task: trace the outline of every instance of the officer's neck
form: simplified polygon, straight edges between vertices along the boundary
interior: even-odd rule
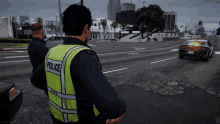
[[[85,36],[82,34],[81,36],[75,35],[77,36],[67,35],[69,37],[73,37],[78,39],[84,42],[85,42]]]
[[[42,39],[43,39],[43,36],[41,35],[35,35],[32,37],[36,37]]]

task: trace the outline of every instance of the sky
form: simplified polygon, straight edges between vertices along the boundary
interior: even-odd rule
[[[139,8],[143,7],[143,1],[145,6],[147,7],[151,4],[156,4],[160,6],[163,11],[168,12],[173,11],[177,13],[177,21],[178,29],[181,25],[185,26],[185,24],[191,21],[196,22],[200,20],[207,21],[220,21],[220,3],[216,5],[217,0],[121,0],[121,5],[124,3],[131,3],[135,4],[135,11]],[[1,0],[0,9],[0,16],[3,17],[25,15],[29,15],[31,24],[35,18],[40,17],[44,20],[52,21],[56,21],[56,15],[59,21],[59,15],[58,17],[59,9],[59,4],[58,0]],[[93,20],[99,17],[103,17],[103,18],[107,17],[107,6],[108,0],[84,0],[84,5],[90,9]],[[65,9],[72,4],[80,3],[80,0],[61,0],[61,12],[64,12]],[[207,30],[214,30],[219,27],[219,23],[203,23],[203,27]],[[182,31],[182,29],[179,30]]]

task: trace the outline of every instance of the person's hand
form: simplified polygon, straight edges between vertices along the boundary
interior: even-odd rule
[[[120,122],[120,121],[122,117],[122,114],[119,118],[113,119],[107,119],[106,124],[111,123],[112,124],[116,122]]]

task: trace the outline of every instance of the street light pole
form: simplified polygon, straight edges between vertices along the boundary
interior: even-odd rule
[[[60,0],[59,1],[59,11],[60,23],[60,32],[61,36],[63,36],[62,29],[62,21],[61,8]]]
[[[58,30],[57,19],[57,15],[56,17],[56,27],[57,31],[56,29],[57,33],[56,31],[58,37]]]
[[[144,8],[144,3],[146,2],[143,2],[143,6]]]

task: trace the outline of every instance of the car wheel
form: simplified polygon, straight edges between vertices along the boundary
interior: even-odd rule
[[[206,58],[203,58],[203,61],[208,61],[209,57],[209,52]]]
[[[179,58],[182,59],[185,57],[181,54],[179,54]]]

